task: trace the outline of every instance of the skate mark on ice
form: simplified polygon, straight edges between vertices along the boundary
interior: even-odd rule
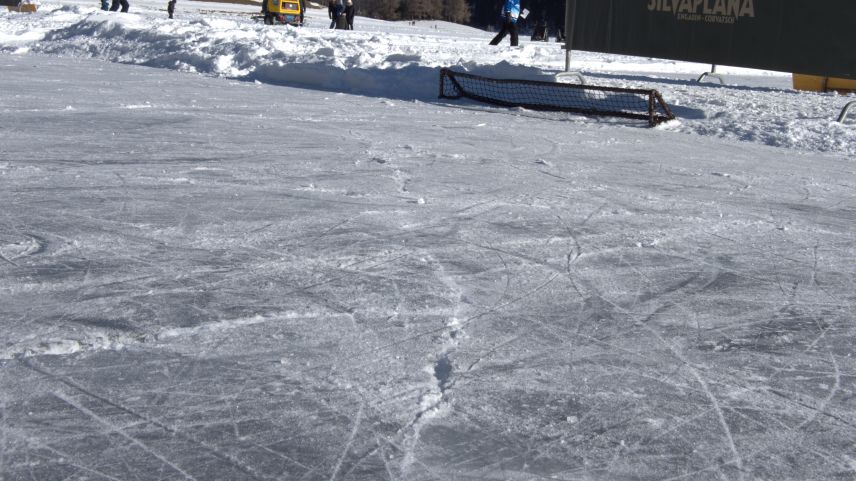
[[[376,442],[378,445],[378,449],[380,453],[380,458],[383,462],[385,470],[388,476],[390,481],[395,481],[396,478],[392,471],[388,458],[392,455],[388,455],[386,450],[380,438],[376,438]]]
[[[363,421],[361,429],[373,435],[378,443],[378,447],[369,451],[363,458],[370,456],[377,451],[386,452],[383,448],[384,445],[390,447],[395,453],[402,453],[406,456],[408,452],[407,446],[399,443],[382,432],[370,423]],[[436,474],[433,468],[421,460],[411,452],[410,461],[432,475],[431,479],[443,479],[443,477]],[[364,410],[363,418],[366,416],[365,409],[372,410],[385,414],[387,411],[383,402],[375,402],[370,405],[364,400],[360,400]],[[343,417],[348,417],[352,414],[344,412],[322,399],[319,403],[331,413]],[[307,479],[323,465],[317,465],[297,480],[302,481]],[[401,435],[413,427],[415,421],[411,422],[403,426],[397,431],[397,435]],[[343,480],[350,479],[349,475],[357,466],[358,462],[339,478]],[[383,460],[392,481],[397,477],[392,474],[385,454]],[[418,392],[422,389],[418,386],[408,390],[408,392]],[[409,440],[405,437],[401,443],[405,443]],[[407,396],[399,393],[402,398]]]
[[[267,446],[254,442],[251,445],[266,452],[271,454],[284,460],[288,462],[296,465],[308,471],[314,469],[285,454],[275,450]]]
[[[352,447],[357,433],[362,422],[363,413],[365,406],[365,401],[362,401],[359,407],[353,427],[340,456],[328,481],[335,481],[338,475],[338,473],[345,458]]]
[[[542,283],[530,290],[517,297],[515,297],[506,302],[473,315],[464,321],[459,323],[455,328],[459,330],[491,314],[499,312],[506,307],[517,303],[530,297],[550,285],[561,274],[555,273]],[[428,336],[443,332],[450,331],[449,325],[437,328],[430,329],[394,341],[377,347],[365,352],[364,355],[369,355],[419,339]]]
[[[500,349],[517,341],[523,336],[523,332],[520,331],[490,348],[479,353],[474,361],[473,360],[463,372],[465,374],[472,371],[483,361],[491,356]]]
[[[21,441],[31,444],[40,449],[43,449],[54,454],[64,461],[64,462],[81,470],[112,481],[127,481],[122,479],[114,477],[108,474],[87,466],[82,463],[71,454],[57,449],[32,438],[21,438]],[[30,471],[30,479],[37,479],[34,474]]]
[[[7,418],[6,399],[4,393],[0,393],[0,479],[5,479],[6,463],[5,457],[7,440]]]
[[[317,234],[311,235],[308,237],[313,238],[322,238],[341,227],[349,223],[363,215],[361,213],[356,215],[349,217],[337,223],[323,231]]]
[[[374,448],[368,450],[363,454],[358,457],[356,461],[352,463],[351,467],[342,475],[341,480],[347,480],[352,479],[351,476],[356,469],[363,464],[364,461],[375,455],[382,450],[383,446],[379,438],[375,437],[375,444]],[[384,462],[388,474],[390,474],[390,480],[394,479],[394,477],[389,471],[388,463],[386,459],[380,459]]]
[[[362,270],[351,270],[353,267],[373,261],[379,258],[386,257],[385,259],[365,266],[364,271],[366,271],[388,264],[395,262],[410,255],[411,254],[402,254],[394,257],[386,256],[380,256],[355,262],[340,268],[342,275],[333,276],[324,280],[298,287],[284,293],[283,296],[287,296],[299,293],[318,287],[332,283],[354,275],[363,274]]]
[[[841,415],[832,413],[828,411],[819,411],[817,407],[812,405],[807,402],[799,398],[803,396],[802,392],[789,391],[782,389],[776,389],[767,387],[765,391],[770,393],[795,405],[806,409],[819,415],[825,416],[851,428],[856,429],[856,419],[846,419]]]
[[[798,425],[798,429],[803,429],[813,422],[819,414],[826,414],[826,410],[829,404],[838,392],[841,386],[841,375],[838,364],[834,356],[830,351],[829,356],[834,369],[834,384],[826,398],[823,399],[818,407],[812,413],[810,417]]]
[[[52,392],[54,396],[101,424],[109,430],[118,434],[154,457],[163,463],[181,474],[187,479],[193,481],[197,481],[194,477],[146,444],[134,437],[128,434],[120,427],[99,416],[90,410],[64,394],[59,392]]]
[[[650,325],[649,321],[653,319],[658,312],[662,312],[670,306],[664,303],[656,308],[653,313],[635,323],[646,330],[671,352],[672,356],[681,362],[689,371],[692,376],[701,387],[703,392],[710,402],[722,430],[725,441],[734,458],[732,461],[738,469],[738,479],[744,480],[743,462],[734,440],[731,430],[725,418],[724,412],[717,398],[710,389],[709,385],[700,372],[677,348],[665,339],[654,329]],[[616,311],[632,317],[633,313],[602,295],[597,289],[590,286],[585,286],[593,291],[594,295],[613,307]]]
[[[18,267],[18,264],[11,260],[6,257],[0,251],[0,260],[2,260],[12,265],[13,266]]]
[[[200,447],[215,457],[237,468],[256,480],[260,479],[254,469],[238,460],[203,441],[198,440],[194,435],[186,434],[171,426],[157,419],[138,412],[110,399],[93,392],[77,383],[71,379],[51,372],[39,365],[30,358],[25,358],[22,363],[26,367],[42,375],[65,385],[105,404],[155,426],[171,434]]]
[[[718,399],[712,392],[707,382],[703,377],[698,369],[690,363],[688,359],[671,344],[664,339],[652,328],[646,323],[641,324],[660,342],[670,350],[674,356],[682,362],[689,370],[692,375],[701,386],[705,394],[711,402],[713,408],[733,456],[733,461],[738,471],[738,479],[744,480],[743,467],[743,461],[735,443],[731,430],[725,418],[723,410],[719,403]]]

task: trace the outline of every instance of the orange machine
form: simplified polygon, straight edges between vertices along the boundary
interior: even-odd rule
[[[265,0],[264,23],[271,25],[276,22],[293,25],[300,25],[301,21],[301,5],[300,0]]]

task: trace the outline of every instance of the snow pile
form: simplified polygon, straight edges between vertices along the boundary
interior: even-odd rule
[[[564,52],[558,43],[525,42],[518,48],[487,46],[491,33],[442,22],[422,22],[415,27],[407,22],[387,22],[357,18],[357,31],[329,30],[325,11],[309,10],[306,28],[265,26],[255,18],[257,7],[229,5],[226,10],[209,11],[194,4],[183,3],[178,20],[168,20],[159,4],[135,3],[129,15],[102,11],[93,3],[44,4],[38,13],[30,15],[0,13],[0,52],[45,54],[99,59],[266,83],[407,100],[435,101],[440,67],[497,77],[551,80],[564,68]],[[585,72],[590,84],[659,89],[680,120],[662,127],[679,132],[753,142],[811,152],[856,154],[856,128],[835,122],[838,113],[848,99],[834,94],[818,94],[792,91],[788,74],[721,67],[731,85],[699,84],[692,79],[709,67],[686,62],[575,52],[573,65]]]
[[[81,6],[48,6],[39,17],[28,17],[25,22],[17,22],[21,17],[6,16],[1,23],[6,51],[44,53],[53,55],[98,58],[114,62],[128,63],[277,84],[393,98],[431,100],[436,98],[439,67],[454,66],[462,70],[496,74],[496,65],[485,66],[466,60],[468,47],[461,45],[451,49],[448,39],[430,39],[425,35],[403,37],[372,32],[344,32],[318,28],[268,27],[254,20],[247,14],[222,17],[194,15],[183,21],[172,21],[158,17],[156,12],[121,15]],[[540,69],[502,62],[503,74],[510,77],[547,78]],[[469,43],[485,43],[480,39]]]

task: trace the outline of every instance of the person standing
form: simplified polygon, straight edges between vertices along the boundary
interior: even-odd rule
[[[352,0],[346,0],[345,10],[344,10],[346,17],[348,28],[349,30],[353,30],[353,24],[355,13],[355,7]]]
[[[531,38],[532,41],[548,41],[548,31],[547,26],[546,15],[542,13],[541,18],[537,23],[533,29],[533,32]]]
[[[175,8],[175,5],[177,0],[169,0],[168,3],[167,8],[168,14],[170,19],[173,19],[174,12]]]
[[[342,11],[342,7],[341,0],[329,0],[328,5],[328,15],[331,20],[330,29],[335,29],[338,18]]]
[[[493,39],[490,43],[490,45],[498,45],[506,35],[510,33],[510,42],[511,46],[518,46],[518,39],[517,22],[521,11],[520,4],[520,0],[506,0],[503,9],[503,25],[501,30]]]

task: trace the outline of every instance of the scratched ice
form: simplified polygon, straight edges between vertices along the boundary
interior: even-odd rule
[[[721,131],[706,131],[701,119],[685,119],[682,127],[650,130],[639,124],[433,102],[433,89],[418,102],[270,85],[48,54],[62,39],[30,45],[43,54],[10,53],[0,35],[0,256],[0,479],[7,480],[691,480],[856,480],[856,361],[853,350],[856,291],[856,169],[845,130],[831,130],[828,138],[767,111],[764,122],[736,124],[710,119]],[[647,80],[678,96],[725,104],[748,94],[763,105],[745,115],[792,101],[798,109],[830,96],[803,96],[787,90],[787,77],[745,75],[738,87],[698,86],[676,73]],[[604,81],[639,81],[638,69],[619,60],[601,75]],[[424,29],[420,35],[451,45],[463,40]],[[800,146],[777,142],[790,132],[803,134]],[[520,51],[537,61],[535,46]],[[332,35],[318,27],[303,34]],[[22,21],[8,14],[0,25]]]

